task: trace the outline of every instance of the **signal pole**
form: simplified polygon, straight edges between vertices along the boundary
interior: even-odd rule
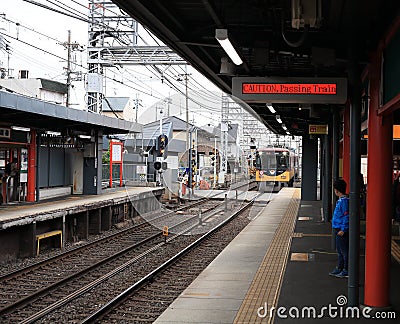
[[[188,96],[188,75],[189,74],[185,73],[185,90],[186,108],[186,143],[187,141],[186,149],[187,149],[192,146],[189,140],[189,115]]]
[[[214,153],[215,159],[213,169],[213,186],[214,190],[216,188],[217,176],[217,137],[215,137],[214,140]]]

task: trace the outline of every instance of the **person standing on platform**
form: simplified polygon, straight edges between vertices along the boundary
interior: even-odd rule
[[[346,190],[347,184],[342,178],[334,182],[333,186],[335,194],[338,198],[333,214],[332,221],[332,226],[334,235],[336,235],[336,248],[338,255],[338,266],[328,275],[334,276],[340,278],[348,278],[348,262],[349,240],[349,199],[346,194]]]

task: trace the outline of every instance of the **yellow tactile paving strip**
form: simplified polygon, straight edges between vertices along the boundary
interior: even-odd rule
[[[297,217],[300,201],[300,189],[296,189],[288,206],[281,223],[277,229],[261,264],[243,301],[234,321],[235,324],[262,323],[272,323],[274,320],[268,317],[264,318],[257,316],[257,310],[266,304],[269,309],[277,304],[282,280],[285,270],[292,238]]]

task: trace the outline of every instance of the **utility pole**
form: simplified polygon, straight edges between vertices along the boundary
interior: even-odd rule
[[[163,111],[161,107],[160,112],[160,130],[159,134],[162,135],[163,133],[163,128],[162,130],[163,124]]]
[[[135,121],[137,124],[138,120],[138,109],[140,105],[141,107],[141,103],[143,101],[139,99],[139,95],[137,92],[135,102]]]
[[[187,73],[187,69],[185,66],[186,72],[185,70],[185,74],[181,74],[178,76],[183,76],[184,77],[185,85],[185,91],[186,111],[186,151],[188,151],[190,149],[191,145],[189,137],[189,115],[188,88],[188,80],[189,74]],[[178,81],[182,81],[183,80],[179,77],[178,80]],[[189,167],[189,161],[187,166]]]
[[[73,72],[71,69],[71,55],[72,51],[77,51],[77,50],[81,51],[84,49],[77,42],[71,43],[71,30],[68,30],[68,36],[67,41],[62,44],[67,50],[67,65],[66,69],[67,81],[66,80],[67,86],[66,103],[66,107],[70,107],[70,90],[72,80],[77,81],[83,80],[81,78],[81,73],[82,72],[78,71]],[[73,80],[71,76],[74,74],[74,78]]]
[[[66,107],[69,107],[70,95],[71,76],[71,70],[70,66],[71,58],[71,30],[68,30],[67,47],[67,88],[66,103]]]
[[[170,117],[170,105],[172,102],[172,100],[169,94],[168,98],[165,99],[165,101],[167,105],[167,117]]]

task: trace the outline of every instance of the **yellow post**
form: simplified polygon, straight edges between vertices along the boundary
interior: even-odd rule
[[[168,235],[169,235],[168,230],[168,226],[164,226],[163,228],[163,232],[162,235],[164,236],[165,242],[166,243]]]

